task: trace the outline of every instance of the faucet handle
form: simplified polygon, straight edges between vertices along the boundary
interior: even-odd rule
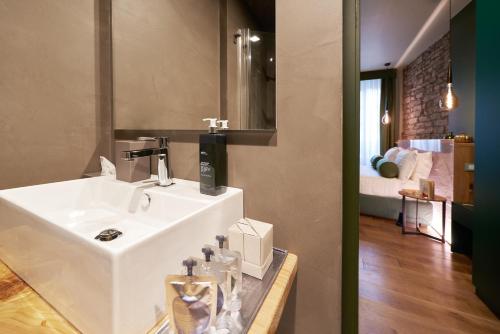
[[[154,141],[158,140],[154,137],[150,137],[143,136],[139,137],[136,139],[139,141]]]
[[[167,147],[168,143],[168,137],[164,136],[152,137],[140,136],[142,137],[138,137],[137,140],[142,141],[157,141],[159,145],[160,148],[164,148]]]
[[[159,136],[161,137],[155,137],[155,138],[158,142],[160,148],[166,148],[168,145],[168,137],[164,136]]]

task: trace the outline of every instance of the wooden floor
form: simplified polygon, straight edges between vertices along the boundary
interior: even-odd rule
[[[360,333],[500,333],[500,322],[474,293],[471,278],[471,262],[466,256],[451,253],[449,245],[440,243],[421,236],[401,235],[400,228],[396,226],[393,221],[369,217],[361,216],[360,223],[359,297]]]

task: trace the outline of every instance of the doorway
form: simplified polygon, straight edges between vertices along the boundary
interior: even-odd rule
[[[449,214],[452,202],[466,208],[470,199],[457,195],[456,172],[462,173],[459,179],[465,179],[473,170],[465,168],[474,162],[473,156],[457,163],[457,151],[472,144],[460,142],[473,132],[473,125],[462,120],[469,118],[471,107],[445,110],[440,104],[447,82],[447,66],[451,59],[466,59],[470,63],[457,61],[453,68],[455,86],[475,81],[468,76],[468,69],[476,66],[472,56],[460,58],[460,54],[475,49],[475,42],[468,40],[468,29],[476,24],[468,22],[475,5],[474,1],[453,0],[453,10],[449,1],[429,1],[424,4],[411,1],[370,1],[373,10],[380,11],[372,23],[379,30],[392,26],[381,38],[369,37],[373,51],[369,58],[376,64],[369,64],[363,60],[363,14],[370,10],[364,0],[344,1],[344,129],[343,278],[343,332],[348,333],[375,331],[407,332],[420,327],[423,332],[436,331],[465,330],[469,332],[496,332],[500,322],[473,291],[471,258],[452,249],[449,244],[418,235],[403,235],[401,227],[396,225],[402,205],[399,191],[407,188],[422,192],[421,179],[428,180],[446,199]],[[384,176],[371,159],[375,155],[390,160],[386,154],[394,145],[399,152],[406,150],[417,159],[431,161],[431,165],[419,170],[416,163],[406,172],[401,160],[397,164],[398,176]],[[433,234],[433,219],[441,220],[440,202],[435,208],[426,201],[418,213],[408,219],[419,229]],[[394,98],[389,103],[382,90],[384,76],[390,69],[394,75]],[[368,176],[385,181],[371,188],[385,193],[366,194],[362,189],[369,189],[359,175],[364,173],[361,165],[365,165]],[[453,46],[453,29],[461,29],[459,46],[470,44],[465,51]],[[397,185],[389,192],[386,179],[397,178]],[[436,170],[443,172],[448,164],[457,166],[448,173],[432,174]],[[460,93],[461,103],[470,106],[468,94]],[[383,131],[392,133],[394,137],[383,144]],[[449,132],[456,129],[465,134],[455,139]],[[401,50],[391,47],[391,39],[397,38]],[[450,317],[450,310],[455,314],[460,314],[460,319]],[[451,193],[446,193],[447,185],[452,185]],[[379,197],[392,198],[382,203]],[[392,32],[400,37],[390,37]],[[374,42],[385,47],[373,46]],[[437,229],[438,234],[446,231]]]

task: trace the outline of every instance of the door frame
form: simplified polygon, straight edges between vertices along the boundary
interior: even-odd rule
[[[360,63],[359,20],[359,0],[343,0],[343,115],[342,134],[343,142],[342,165],[342,261],[342,311],[341,320],[342,333],[358,333],[359,275],[359,145],[359,97]]]

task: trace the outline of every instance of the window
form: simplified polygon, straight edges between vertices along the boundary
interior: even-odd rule
[[[375,79],[373,80],[362,80],[360,83],[360,165],[370,165],[370,159],[373,155],[380,154],[380,111],[382,79]]]

